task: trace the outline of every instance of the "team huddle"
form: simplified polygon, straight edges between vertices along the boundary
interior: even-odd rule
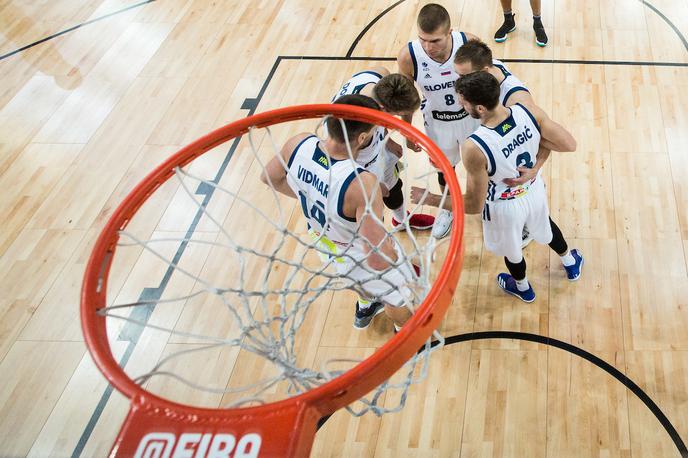
[[[468,176],[463,197],[465,214],[481,214],[485,248],[503,258],[508,271],[497,276],[498,287],[526,302],[535,301],[535,294],[527,278],[522,248],[531,240],[550,246],[560,257],[569,281],[578,280],[584,260],[577,249],[570,249],[558,226],[550,217],[541,169],[552,151],[567,152],[576,150],[576,142],[572,135],[537,106],[525,85],[501,61],[494,59],[488,46],[471,33],[452,31],[448,11],[438,4],[427,4],[420,10],[417,21],[418,38],[402,48],[397,59],[398,74],[379,67],[355,73],[335,94],[331,102],[379,110],[411,122],[414,112],[420,108],[427,136],[435,142],[454,168],[461,162]],[[404,257],[401,247],[381,224],[386,206],[391,213],[391,230],[431,230],[432,236],[439,239],[450,234],[453,217],[450,199],[413,185],[409,197],[413,203],[439,207],[437,216],[408,212],[398,165],[405,149],[389,137],[386,129],[369,123],[326,117],[323,128],[325,135],[299,134],[288,140],[279,153],[266,166],[261,179],[281,193],[300,200],[308,230],[323,259],[333,265],[340,275],[358,284],[354,327],[364,329],[375,315],[384,311],[398,330],[412,314],[406,304],[410,294],[409,285],[419,274],[418,267]],[[445,194],[446,178],[437,171],[439,189]],[[419,147],[408,141],[406,146],[418,152]]]

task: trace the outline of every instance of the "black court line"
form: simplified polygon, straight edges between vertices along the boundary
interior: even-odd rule
[[[174,270],[173,265],[178,265],[199,222],[216,189],[207,183],[200,183],[195,194],[204,196],[201,206],[197,211],[184,237],[186,241],[182,242],[176,252],[171,263],[157,287],[153,288],[144,288],[138,300],[151,302],[159,300],[165,292]],[[77,458],[81,455],[113,392],[113,385],[108,385],[92,414],[78,442],[71,455],[72,458]],[[128,322],[121,330],[117,340],[129,342],[124,354],[118,362],[121,367],[125,367],[130,358],[143,330],[142,326]],[[282,59],[278,57],[273,65],[256,98],[246,99],[240,108],[248,110],[247,117],[254,114]],[[233,156],[240,141],[241,137],[237,137],[233,141],[224,159],[211,183],[218,184],[225,172]],[[143,323],[147,323],[156,306],[151,304],[146,306],[136,307],[132,313],[132,318]]]
[[[399,0],[393,4],[389,7],[384,10],[370,22],[366,26],[359,34],[354,40],[351,46],[347,52],[345,57],[351,57],[351,56],[359,42],[362,38],[373,25],[380,19],[390,11],[397,6],[406,0]]]
[[[668,24],[679,38],[682,42],[687,52],[688,50],[688,41],[677,27],[658,9],[650,3],[645,0],[639,0],[642,4],[649,8]]]
[[[688,63],[680,62],[631,61],[595,60],[555,59],[537,59],[515,58],[502,58],[501,61],[511,63],[559,64],[594,65],[629,66],[647,66],[670,67],[688,67]],[[277,57],[281,60],[303,60],[326,61],[380,61],[393,62],[398,59],[395,57],[383,56],[377,57],[371,56],[365,57],[355,56],[351,57],[335,56],[311,56],[286,55]]]
[[[154,2],[155,0],[147,0],[142,2],[105,15],[79,24],[54,34],[22,47],[0,56],[0,61],[11,56],[45,42],[85,26],[122,13],[135,8]]]
[[[593,354],[571,344],[545,336],[535,334],[511,331],[483,331],[450,336],[445,339],[445,346],[470,341],[492,339],[503,339],[529,341],[554,347],[566,351],[587,361],[602,369],[621,383],[641,400],[654,415],[669,435],[683,458],[688,457],[688,449],[675,428],[670,421],[653,400],[633,381],[615,367]],[[327,415],[318,422],[318,430],[322,427],[332,415]],[[434,340],[431,346],[436,346],[439,342]]]

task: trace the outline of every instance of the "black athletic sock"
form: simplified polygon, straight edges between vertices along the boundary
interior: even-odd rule
[[[505,264],[511,275],[516,281],[520,281],[526,278],[526,262],[524,257],[519,263],[514,263],[510,262],[508,258],[504,257]]]
[[[566,240],[565,240],[561,231],[558,226],[557,226],[550,217],[550,224],[553,235],[552,241],[549,244],[550,248],[554,250],[560,256],[568,252],[568,246]]]

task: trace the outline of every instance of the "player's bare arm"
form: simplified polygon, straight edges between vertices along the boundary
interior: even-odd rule
[[[414,81],[413,62],[409,51],[408,46],[403,46],[398,56],[397,63],[399,72]],[[417,152],[421,151],[421,147],[412,142],[407,139],[407,147]],[[400,117],[407,123],[412,124],[413,114],[405,114]]]
[[[478,214],[482,212],[487,191],[489,178],[487,172],[487,161],[484,155],[472,141],[466,140],[462,146],[463,163],[467,173],[466,191],[464,195],[464,210],[466,214]]]
[[[292,154],[301,141],[310,135],[309,133],[301,133],[287,140],[277,156],[273,157],[266,165],[260,177],[262,182],[272,187],[279,192],[290,197],[296,198],[296,196],[290,187],[287,182],[287,175],[286,166]]]
[[[523,166],[517,167],[520,174],[517,178],[503,180],[504,183],[511,187],[522,185],[532,180],[540,170],[551,154],[551,150],[540,144],[537,156],[537,160],[533,167],[529,168]]]
[[[344,214],[350,216],[356,215],[356,219],[360,224],[360,234],[371,244],[364,247],[369,254],[366,259],[369,267],[376,270],[383,270],[389,267],[389,260],[396,261],[397,257],[390,238],[386,237],[387,233],[384,228],[378,221],[382,222],[383,214],[383,203],[381,191],[374,174],[363,171],[353,180],[344,197]],[[373,252],[372,247],[378,247],[383,255]],[[366,211],[368,202],[371,210]]]

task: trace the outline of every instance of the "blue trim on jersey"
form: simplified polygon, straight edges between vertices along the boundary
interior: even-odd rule
[[[356,170],[351,172],[351,173],[345,180],[342,184],[338,197],[337,210],[338,215],[345,220],[351,222],[356,222],[356,218],[351,218],[343,214],[344,206],[344,198],[349,186],[355,177],[359,174],[365,172],[365,169],[359,168]]]
[[[352,79],[353,78],[362,74],[370,74],[377,77],[381,79],[382,77],[383,76],[375,72],[369,70],[365,70],[367,71],[362,71],[352,75]]]
[[[496,170],[496,165],[494,157],[491,151],[485,142],[481,138],[474,134],[469,136],[480,148],[488,159],[489,161],[488,176],[493,176]]]
[[[482,214],[482,219],[485,221],[491,221],[491,217],[488,203],[485,203],[484,206]]]
[[[514,93],[520,91],[524,91],[529,93],[529,91],[526,87],[520,86],[515,86],[506,93],[503,101],[502,102],[503,105],[506,105],[506,103],[510,96]]]
[[[498,68],[501,71],[505,78],[506,80],[506,77],[511,76],[511,74],[506,68],[506,67],[500,64],[494,64],[494,66]]]
[[[313,137],[315,137],[315,135],[309,135],[300,142],[299,143],[295,148],[291,154],[291,155],[287,164],[287,168],[290,168],[296,153],[303,144],[305,142],[309,139]]]
[[[417,81],[418,77],[417,59],[416,58],[413,48],[412,42],[409,42],[408,45],[413,64],[413,77],[414,81]]]
[[[517,103],[514,105],[518,105],[530,118],[537,129],[540,134],[541,130],[539,125],[537,121],[527,108],[521,104]]]
[[[468,40],[464,32],[460,31],[460,34],[463,40],[463,44],[467,43]]]
[[[488,187],[487,196],[487,200],[492,201],[494,201],[496,190],[496,183],[493,182],[495,181],[489,180]]]

